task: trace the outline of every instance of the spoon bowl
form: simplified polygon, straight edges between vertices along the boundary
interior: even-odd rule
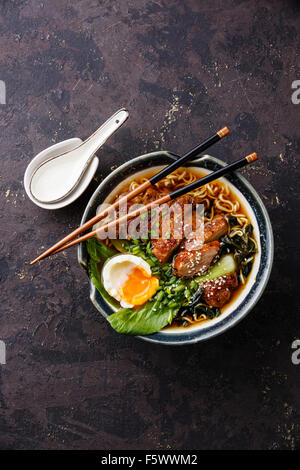
[[[130,113],[125,109],[121,109],[112,116],[93,134],[83,142],[81,141],[78,146],[58,154],[49,156],[38,166],[35,169],[31,176],[29,187],[30,192],[34,199],[45,204],[53,204],[61,201],[71,194],[81,181],[94,156],[97,151],[107,140],[127,119]]]
[[[62,208],[67,206],[74,202],[87,188],[93,178],[99,164],[99,158],[95,156],[86,170],[80,182],[73,191],[67,197],[60,201],[55,203],[43,203],[35,199],[30,191],[30,184],[32,176],[36,169],[40,165],[51,157],[73,149],[82,143],[81,138],[72,138],[53,145],[50,147],[45,149],[35,156],[33,160],[29,163],[24,176],[24,187],[27,195],[34,204],[44,209],[53,210]]]

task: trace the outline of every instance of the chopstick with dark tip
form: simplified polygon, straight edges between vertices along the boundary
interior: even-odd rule
[[[126,222],[131,219],[141,215],[141,214],[150,210],[154,207],[168,202],[203,186],[225,175],[243,167],[253,162],[258,159],[258,155],[255,152],[249,155],[211,173],[206,176],[201,178],[166,195],[144,206],[143,207],[112,221],[105,225],[81,237],[76,239],[55,251],[55,254],[68,248],[84,241],[119,224]]]
[[[220,140],[229,133],[229,129],[226,126],[197,146],[153,176],[128,194],[118,200],[108,208],[101,212],[69,234],[44,252],[30,263],[31,265],[55,252],[61,247],[77,236],[108,215],[111,211],[115,209],[120,205],[128,201],[159,181],[167,175],[171,173],[188,161],[194,158],[198,155],[206,150],[212,145]]]
[[[195,158],[199,153],[204,151],[212,145],[220,140],[224,137],[229,134],[229,130],[226,126],[220,130],[214,135],[205,141],[188,152],[180,158],[169,165],[150,178],[149,179],[150,183],[153,185],[160,181],[161,179],[170,174],[174,171],[180,167],[185,163]]]

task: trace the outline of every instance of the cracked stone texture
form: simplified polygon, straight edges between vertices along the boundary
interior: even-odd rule
[[[1,286],[0,339],[6,342],[7,364],[0,367],[0,449],[291,449],[300,448],[299,395],[299,368],[291,363],[291,342],[300,336],[299,308],[296,295],[299,276],[299,225],[296,214],[299,204],[299,106],[292,104],[292,81],[299,79],[300,23],[299,2],[286,0],[170,1],[54,0],[1,0],[0,5],[0,77],[7,85],[7,105],[0,105],[1,191]],[[162,148],[182,153],[224,125],[230,126],[231,135],[210,150],[212,154],[229,162],[253,151],[259,152],[260,161],[242,172],[260,194],[270,214],[275,234],[275,263],[269,283],[263,297],[248,317],[230,331],[208,342],[188,347],[161,347],[116,334],[99,315],[88,299],[88,280],[77,263],[75,249],[29,268],[28,261],[77,226],[89,198],[99,182],[116,166],[139,154]],[[31,203],[24,193],[23,178],[25,168],[36,153],[53,143],[75,136],[85,138],[121,106],[129,107],[131,118],[99,153],[100,163],[96,178],[82,197],[69,207],[56,211],[42,210]]]

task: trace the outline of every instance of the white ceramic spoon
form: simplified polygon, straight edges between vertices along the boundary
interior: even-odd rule
[[[125,122],[129,115],[127,109],[121,109],[112,116],[96,131],[87,139],[74,149],[50,158],[45,161],[36,169],[32,175],[30,183],[30,191],[33,197],[39,202],[53,204],[65,198],[77,187],[96,152],[119,127]]]

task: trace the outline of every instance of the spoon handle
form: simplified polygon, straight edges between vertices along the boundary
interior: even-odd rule
[[[80,145],[82,151],[84,146],[84,150],[89,156],[89,160],[97,151],[120,126],[128,119],[129,113],[124,107],[114,114],[99,128],[88,138]]]

